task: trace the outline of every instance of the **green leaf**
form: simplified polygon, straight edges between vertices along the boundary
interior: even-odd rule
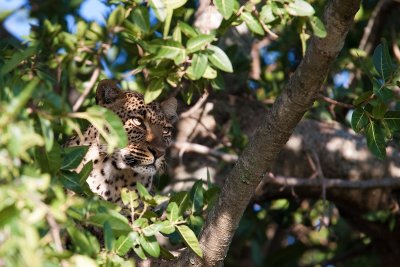
[[[107,221],[105,221],[103,227],[103,231],[105,247],[108,251],[112,251],[113,249],[114,243],[114,239],[112,229],[110,223]]]
[[[160,246],[160,254],[161,258],[169,260],[175,259],[175,256],[171,253],[165,248],[162,246]]]
[[[90,256],[95,255],[100,251],[100,247],[98,242],[96,238],[88,232],[78,228],[75,224],[74,226],[70,225],[66,229],[78,253],[85,254]]]
[[[184,225],[176,225],[176,227],[178,231],[182,237],[186,245],[201,258],[203,257],[203,254],[198,241],[194,233],[188,226]]]
[[[133,247],[134,251],[142,260],[146,260],[147,258],[142,247],[139,242],[141,241],[138,240],[136,244]]]
[[[158,243],[156,238],[153,236],[148,237],[141,235],[139,237],[139,241],[141,246],[144,250],[147,253],[151,256],[155,258],[158,258],[160,254],[160,247]]]
[[[202,216],[198,216],[190,215],[189,218],[189,223],[194,231],[196,233],[200,233],[200,231],[204,224],[204,220]]]
[[[380,44],[375,48],[373,56],[373,63],[375,68],[381,77],[386,81],[390,78],[394,71],[393,65],[389,52],[386,42],[383,42],[383,44]]]
[[[62,152],[63,160],[61,167],[61,169],[65,170],[69,170],[76,169],[79,165],[83,159],[87,152],[89,148],[88,146],[74,146],[72,147],[68,147],[64,148]]]
[[[14,205],[16,204],[10,204],[12,205],[3,206],[1,210],[0,211],[0,227],[2,230],[5,225],[9,225],[12,221],[13,220],[19,218],[17,217],[20,213],[20,210]]]
[[[128,234],[132,230],[126,217],[125,217],[118,212],[114,210],[107,210],[107,212],[105,212],[97,213],[91,216],[88,221],[94,225],[99,227],[103,227],[105,221],[109,221],[110,224],[113,231],[117,236],[121,234]]]
[[[136,201],[138,198],[138,196],[135,190],[128,190],[127,188],[123,188],[121,191],[121,199],[124,205],[129,205],[133,207],[134,208],[138,207],[139,205],[138,201]]]
[[[138,237],[138,233],[136,232],[130,232],[128,235],[124,236],[120,236],[115,243],[115,251],[118,255],[123,256],[124,256],[128,253],[129,249],[133,247],[134,242],[136,241]]]
[[[205,192],[204,196],[206,200],[208,205],[207,207],[208,211],[214,204],[217,199],[218,196],[220,192],[220,188],[215,186],[214,186],[210,188]]]
[[[258,20],[249,12],[243,12],[241,15],[241,19],[245,22],[250,31],[252,31],[252,32],[260,35],[264,35],[264,30],[262,26]]]
[[[11,102],[7,105],[5,109],[2,106],[1,110],[3,114],[0,117],[0,130],[4,127],[15,118],[19,112],[23,109],[30,98],[32,94],[37,87],[39,83],[39,79],[35,77],[29,83],[25,85],[24,89],[16,96],[12,98]],[[6,65],[3,65],[3,69],[4,67]]]
[[[182,46],[180,43],[171,40],[165,41],[167,40],[154,40],[146,46],[146,49],[151,53],[155,55],[155,59],[163,58],[168,59],[174,60],[174,64],[178,65],[182,64],[186,59],[186,51]]]
[[[168,204],[167,209],[167,219],[171,222],[176,222],[178,220],[179,216],[179,209],[177,203],[173,202],[172,202]]]
[[[355,132],[360,132],[369,122],[368,117],[364,109],[360,107],[355,109],[352,115],[351,124],[352,127]]]
[[[322,21],[316,16],[312,16],[310,20],[310,22],[314,35],[320,38],[325,38],[327,34],[326,29]]]
[[[36,53],[37,52],[37,48],[36,46],[34,47],[29,47],[26,49],[20,52],[14,52],[10,60],[5,60],[4,64],[1,66],[0,71],[0,75],[4,75],[16,68],[22,61],[30,57]]]
[[[118,26],[122,24],[125,18],[125,11],[122,5],[118,5],[117,8],[115,8],[109,16],[108,20],[107,21],[107,26],[112,28],[113,27]]]
[[[187,0],[162,0],[165,6],[169,9],[177,9],[181,7],[186,4]]]
[[[151,236],[153,236],[159,232],[162,227],[162,225],[154,223],[155,224],[152,224],[142,229],[143,234],[148,237]]]
[[[161,22],[164,22],[166,18],[167,14],[167,10],[162,0],[149,0],[150,7],[153,9],[156,16]]]
[[[225,19],[229,19],[231,16],[234,10],[234,1],[232,0],[215,0],[213,1],[218,11],[222,14]]]
[[[89,121],[98,131],[103,138],[103,139],[107,141],[108,147],[108,152],[111,153],[115,147],[123,148],[127,145],[128,141],[125,129],[120,118],[114,113],[110,110],[106,108],[99,106],[93,106],[88,108],[86,112],[82,112],[74,113],[70,114],[71,117],[85,119]]]
[[[192,38],[198,35],[198,34],[194,28],[193,28],[189,25],[181,21],[179,21],[178,24],[179,27],[182,31],[187,37]]]
[[[160,225],[160,227],[159,231],[164,234],[171,234],[176,231],[175,230],[174,224],[169,221],[161,221],[163,222],[158,222],[156,223]]]
[[[131,17],[136,25],[145,33],[149,33],[150,31],[150,24],[149,13],[146,7],[142,6],[137,6],[133,11],[131,15]]]
[[[354,101],[354,105],[356,105],[356,106],[361,104],[362,103],[363,103],[370,98],[373,93],[373,92],[374,91],[370,90],[366,92],[364,92]]]
[[[213,41],[215,37],[214,35],[204,34],[200,34],[200,35],[190,38],[187,42],[186,48],[187,46],[187,52],[190,53],[196,52],[205,48],[205,46],[212,42]]]
[[[367,143],[368,147],[374,155],[380,159],[384,159],[386,155],[386,151],[384,134],[381,127],[374,121],[370,121],[369,125],[367,127],[366,133]]]
[[[83,190],[86,194],[90,196],[94,194],[93,193],[90,189],[88,184],[86,181],[88,177],[93,169],[93,163],[92,161],[88,161],[83,167],[79,173],[79,182]]]
[[[289,4],[286,9],[289,14],[295,16],[312,16],[315,12],[314,8],[308,3],[306,1],[300,0],[294,0],[293,2],[289,3]]]
[[[205,72],[207,67],[208,59],[206,54],[204,53],[197,53],[193,55],[191,65],[187,70],[187,73],[190,79],[193,80],[197,80],[201,78]]]
[[[219,71],[217,71],[217,76],[213,79],[211,81],[211,86],[212,86],[214,90],[222,90],[226,87],[225,86],[224,78]],[[204,78],[204,75],[203,76]]]
[[[233,72],[233,68],[230,60],[223,50],[216,46],[210,45],[209,44],[208,49],[208,50],[212,52],[208,56],[209,61],[217,68],[226,72]]]
[[[152,79],[144,95],[144,100],[146,104],[150,103],[156,99],[161,94],[164,87],[164,83],[162,79]]]
[[[195,182],[189,194],[190,198],[192,202],[192,209],[191,207],[192,213],[198,212],[201,212],[204,204],[204,193],[203,182],[200,180],[199,180]]]
[[[273,21],[277,19],[277,17],[275,17],[272,10],[272,6],[270,5],[264,5],[261,10],[260,15],[260,20],[267,24],[272,22]]]
[[[203,75],[202,77],[210,80],[216,79],[218,75],[217,71],[208,65],[207,65]]]
[[[40,116],[39,115],[39,119],[42,132],[45,142],[45,147],[47,152],[48,152],[52,149],[54,141],[54,133],[50,121]]]
[[[137,182],[136,187],[141,198],[144,199],[152,198],[152,197],[145,187],[139,182]]]
[[[178,26],[177,25],[174,29],[172,36],[173,41],[175,41],[179,43],[182,43],[182,32],[180,27]]]
[[[81,186],[80,182],[80,178],[79,174],[74,171],[69,171],[63,170],[65,171],[61,171],[60,180],[64,187],[75,192],[79,194],[83,193],[83,189]]]
[[[91,160],[84,165],[79,174],[80,177],[80,181],[81,185],[86,184],[86,180],[93,169],[93,163]]]
[[[132,227],[135,228],[142,228],[147,226],[148,224],[148,220],[149,219],[145,218],[141,217],[143,218],[139,218],[135,220],[132,224]]]
[[[372,80],[373,86],[373,90],[375,95],[376,95],[380,98],[385,102],[387,103],[391,101],[393,97],[393,92],[389,89],[387,88],[377,80],[375,78]]]
[[[383,101],[379,101],[374,107],[372,111],[372,114],[375,119],[383,119],[383,118],[385,114],[388,109],[388,107]]]
[[[393,131],[399,131],[400,129],[400,111],[387,111],[384,117],[385,122],[388,124],[389,128]]]

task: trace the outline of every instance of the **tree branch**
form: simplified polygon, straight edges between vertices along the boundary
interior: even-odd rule
[[[194,143],[186,142],[176,142],[172,144],[172,147],[174,147],[181,151],[186,152],[193,152],[201,154],[205,154],[213,156],[217,158],[219,158],[226,162],[233,162],[237,161],[238,157],[237,155],[226,153],[221,152],[217,150],[210,148],[206,146]]]
[[[218,200],[208,215],[207,219],[199,238],[204,256],[202,260],[188,250],[172,264],[174,266],[221,266],[225,258],[233,236],[241,218],[257,186],[267,172],[271,170],[273,164],[278,154],[305,113],[312,105],[315,100],[331,66],[343,46],[345,37],[353,22],[354,16],[360,5],[360,0],[334,0],[329,2],[325,10],[324,19],[327,31],[327,37],[323,39],[312,37],[304,58],[279,97],[255,133],[225,182]],[[167,265],[172,266],[170,261]]]
[[[324,185],[326,189],[338,188],[345,189],[363,189],[386,188],[392,188],[390,189],[400,188],[400,178],[385,178],[377,180],[368,180],[354,181],[335,178],[323,179],[308,179],[291,177],[277,176],[265,178],[265,183],[291,187],[315,187],[322,188]]]
[[[101,68],[99,67],[97,67],[94,71],[84,91],[80,97],[77,100],[73,106],[73,111],[75,112],[80,108],[83,103],[83,102],[94,86],[100,74]]]

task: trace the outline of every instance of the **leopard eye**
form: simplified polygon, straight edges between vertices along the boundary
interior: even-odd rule
[[[138,127],[141,126],[142,126],[143,123],[142,122],[139,118],[133,118],[132,121],[134,125]]]
[[[169,128],[164,128],[163,130],[163,134],[166,135],[167,135],[171,133],[171,129]]]

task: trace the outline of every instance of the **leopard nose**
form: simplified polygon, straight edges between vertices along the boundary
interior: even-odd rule
[[[155,158],[158,158],[164,155],[165,153],[165,149],[150,148],[150,146],[148,149],[152,154]]]

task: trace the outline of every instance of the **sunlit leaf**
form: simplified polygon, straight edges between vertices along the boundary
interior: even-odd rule
[[[307,2],[303,0],[295,0],[292,2],[290,2],[286,9],[288,13],[294,16],[312,16],[315,12],[314,8]]]
[[[201,258],[203,257],[203,253],[201,249],[198,241],[195,235],[191,229],[188,226],[184,225],[177,225],[176,227],[178,231],[182,237],[186,245]]]
[[[123,256],[127,254],[130,248],[131,249],[133,246],[135,241],[138,237],[138,236],[137,232],[132,232],[125,236],[120,236],[115,243],[115,251],[118,255]]]
[[[160,247],[158,243],[156,238],[153,236],[145,237],[147,236],[140,235],[139,237],[139,241],[142,247],[146,253],[153,257],[158,258],[160,254]]]
[[[205,72],[206,71],[208,59],[206,54],[204,53],[197,53],[193,55],[191,65],[187,70],[187,73],[191,80],[197,80],[201,78]]]
[[[241,15],[241,17],[246,24],[250,31],[257,34],[262,35],[264,34],[264,30],[262,26],[258,20],[249,12],[243,12]]]
[[[179,214],[178,215],[179,209],[177,203],[173,202],[172,202],[168,204],[167,211],[167,218],[171,221],[169,222],[174,222],[178,220]]]
[[[191,38],[187,41],[187,45],[186,45],[188,54],[189,53],[192,53],[200,50],[205,48],[205,46],[212,42],[215,37],[216,36],[212,35],[201,34]]]
[[[322,21],[316,16],[312,16],[310,19],[310,23],[312,27],[314,35],[320,38],[325,38],[327,34],[325,27]]]
[[[150,31],[150,24],[149,13],[147,9],[143,6],[138,6],[138,7],[134,9],[131,15],[131,17],[136,25],[144,32],[147,33]]]
[[[222,14],[225,19],[229,19],[231,16],[234,10],[234,0],[214,0],[214,3],[217,8],[218,11]]]
[[[226,72],[233,72],[233,68],[230,60],[223,50],[216,46],[210,45],[209,44],[208,49],[211,53],[208,56],[210,62],[216,67]]]
[[[114,27],[120,25],[121,25],[125,18],[125,11],[122,5],[120,5],[115,8],[109,16],[108,20],[107,21],[107,26],[110,27]]]
[[[147,104],[155,100],[161,94],[164,87],[164,84],[162,79],[152,79],[144,95],[144,100],[146,104]]]
[[[163,1],[161,0],[149,0],[150,7],[153,9],[156,16],[161,22],[165,21],[167,14],[167,10],[165,5]]]

